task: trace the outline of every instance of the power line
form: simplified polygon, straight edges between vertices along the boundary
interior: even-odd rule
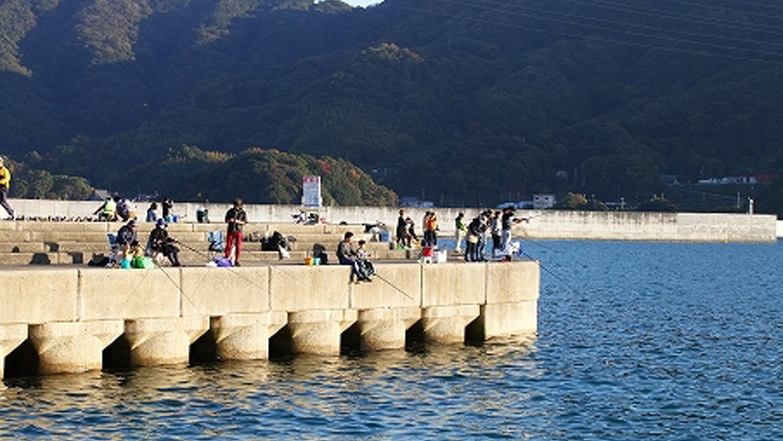
[[[632,23],[577,14],[555,11],[532,7],[527,5],[512,5],[501,2],[489,0],[485,0],[485,3],[498,4],[516,9],[522,9],[547,14],[553,14],[579,20],[588,20],[613,25],[618,25],[655,31],[668,32],[674,32],[682,34],[713,39],[714,38],[751,44],[762,45],[783,46],[783,42],[775,42],[754,40],[715,34],[709,34],[669,28],[657,26]],[[634,32],[632,31],[622,31],[615,29],[600,28],[600,30],[606,30],[612,32]],[[503,11],[506,13],[525,16],[524,14],[508,11]],[[479,7],[475,4],[470,4],[469,7]],[[706,44],[701,41],[696,44]],[[656,36],[653,38],[664,38]],[[584,25],[576,23],[582,27]],[[490,11],[489,8],[484,10]],[[778,34],[783,36],[783,33]],[[504,12],[499,10],[497,12]]]
[[[783,35],[776,27],[767,26],[762,24],[745,25],[740,23],[711,17],[701,18],[696,18],[679,14],[669,11],[663,11],[656,9],[627,5],[620,5],[608,1],[598,0],[587,1],[583,0],[563,0],[566,2],[608,9],[618,11],[637,13],[642,15],[668,19],[698,24],[714,25],[720,24],[729,29],[735,29],[779,36]]]
[[[776,60],[714,52],[698,50],[685,49],[648,43],[636,42],[592,35],[579,34],[561,30],[548,29],[535,26],[489,20],[467,15],[459,16],[453,13],[438,11],[416,7],[393,4],[388,4],[388,7],[467,21],[484,24],[497,25],[536,32],[607,43],[686,54],[740,61],[761,62],[771,64],[777,64],[781,60]],[[732,50],[753,51],[743,48],[738,48],[722,45],[714,45],[719,48]],[[767,52],[778,58],[783,57],[781,53]],[[496,9],[481,8],[485,11],[504,12]],[[703,43],[687,40],[681,41],[697,45]],[[573,25],[580,25],[572,22],[567,23]],[[542,21],[552,21],[547,18]],[[592,26],[581,26],[589,28]],[[449,0],[439,0],[447,2]]]

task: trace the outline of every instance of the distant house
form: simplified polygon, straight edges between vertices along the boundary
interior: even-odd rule
[[[556,200],[554,194],[533,194],[533,208],[537,210],[550,209],[555,205]]]
[[[679,182],[677,175],[661,175],[661,179],[664,181],[665,185],[669,186],[670,187],[679,186],[683,185]]]
[[[91,201],[103,201],[107,199],[107,198],[111,196],[111,192],[108,190],[95,188],[93,194],[89,196],[86,200]]]

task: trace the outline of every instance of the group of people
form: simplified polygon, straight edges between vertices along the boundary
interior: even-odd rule
[[[178,241],[169,236],[167,228],[168,224],[164,218],[157,218],[155,221],[156,227],[151,231],[145,247],[139,242],[137,232],[137,219],[129,219],[118,231],[116,237],[116,244],[121,257],[128,260],[144,257],[154,257],[158,255],[166,256],[174,267],[182,266],[179,257],[180,247]],[[241,199],[236,199],[232,208],[227,211],[225,218],[227,225],[227,231],[225,251],[225,257],[232,260],[233,266],[241,266],[239,260],[242,249],[242,230],[247,221],[247,216]],[[173,207],[173,202],[168,206]]]
[[[464,254],[464,260],[470,262],[486,260],[483,251],[485,247],[487,231],[489,232],[492,242],[492,256],[496,258],[509,255],[511,248],[511,231],[514,224],[529,220],[525,218],[516,218],[514,209],[509,207],[501,211],[484,210],[469,223],[466,222],[464,213],[459,213],[455,220],[455,252],[463,253],[462,247],[463,239],[467,245]],[[410,217],[406,217],[404,209],[399,211],[399,215],[396,230],[396,239],[398,247],[409,249],[418,238],[414,231],[414,223]],[[438,218],[434,212],[426,211],[423,221],[424,238],[421,242],[422,246],[437,247]]]
[[[342,265],[352,265],[350,283],[371,282],[370,275],[376,274],[372,264],[369,260],[370,256],[366,249],[366,241],[362,240],[358,241],[358,248],[354,250],[353,245],[353,238],[354,234],[351,232],[345,232],[343,240],[338,244],[337,253],[338,262]]]
[[[412,248],[413,244],[420,241],[415,231],[415,222],[409,217],[405,217],[405,209],[400,209],[396,229],[396,240],[398,247],[405,248]],[[423,237],[421,241],[421,246],[426,246],[437,247],[438,218],[436,213],[427,210],[422,220],[423,232]]]
[[[473,262],[486,261],[483,251],[485,247],[487,230],[489,231],[492,241],[492,258],[511,255],[512,226],[521,222],[526,222],[530,219],[515,217],[515,210],[509,207],[501,211],[484,210],[467,225],[463,222],[464,214],[460,212],[455,221],[455,232],[456,246],[454,250],[461,251],[461,242],[464,235],[466,246],[464,257],[465,262]]]
[[[121,221],[126,222],[132,219],[137,221],[138,217],[135,205],[132,200],[115,195],[107,197],[104,202],[93,214],[97,216],[99,221]],[[152,202],[146,212],[145,222],[156,222],[159,218],[167,222],[172,222],[173,218],[173,200],[169,198],[164,198],[161,203],[162,209],[162,217],[157,216],[158,202]]]
[[[157,219],[155,228],[151,231],[145,247],[138,241],[137,228],[137,220],[131,219],[123,226],[119,230],[116,237],[116,242],[123,259],[129,260],[138,259],[146,256],[155,258],[154,257],[159,254],[168,258],[172,266],[177,267],[181,266],[179,255],[180,248],[177,241],[169,236],[167,229],[167,224],[164,219]]]

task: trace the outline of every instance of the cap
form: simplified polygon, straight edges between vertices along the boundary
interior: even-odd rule
[[[165,220],[163,218],[159,218],[158,220],[157,218],[156,225],[159,226],[165,226],[167,225]]]
[[[128,222],[128,226],[136,226],[136,221],[137,220],[133,219]]]

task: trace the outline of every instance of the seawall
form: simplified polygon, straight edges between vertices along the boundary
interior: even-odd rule
[[[535,239],[573,239],[719,242],[774,242],[777,237],[776,217],[771,215],[760,215],[707,213],[592,212],[544,210],[520,210],[517,215],[530,218],[530,222],[519,224],[515,229],[515,237]],[[16,199],[10,201],[19,215],[40,217],[57,216],[69,218],[88,217],[100,206],[100,202],[74,201],[33,200]],[[354,225],[382,221],[393,231],[400,209],[391,207],[323,207],[320,214],[333,224],[343,222]],[[301,207],[293,205],[257,205],[247,204],[246,208],[250,222],[279,223],[292,223],[292,214],[297,213]],[[477,215],[480,208],[433,208],[429,209],[406,209],[406,216],[410,216],[416,223],[419,232],[425,210],[433,210],[438,214],[441,234],[450,236],[454,230],[454,219],[459,212],[464,212],[468,221]],[[229,204],[225,203],[220,204],[176,203],[174,212],[182,216],[186,222],[195,222],[197,207],[207,208],[212,223],[221,223]],[[139,215],[142,219],[147,206],[140,203],[137,207]]]
[[[0,298],[0,376],[80,372],[111,367],[146,366],[185,363],[196,360],[233,360],[266,359],[272,353],[338,355],[345,346],[364,351],[402,349],[410,339],[439,343],[459,343],[509,334],[536,332],[540,272],[536,261],[486,264],[376,264],[379,277],[371,283],[349,284],[350,268],[345,266],[312,267],[275,265],[247,268],[176,268],[140,270],[74,269],[4,269]]]

